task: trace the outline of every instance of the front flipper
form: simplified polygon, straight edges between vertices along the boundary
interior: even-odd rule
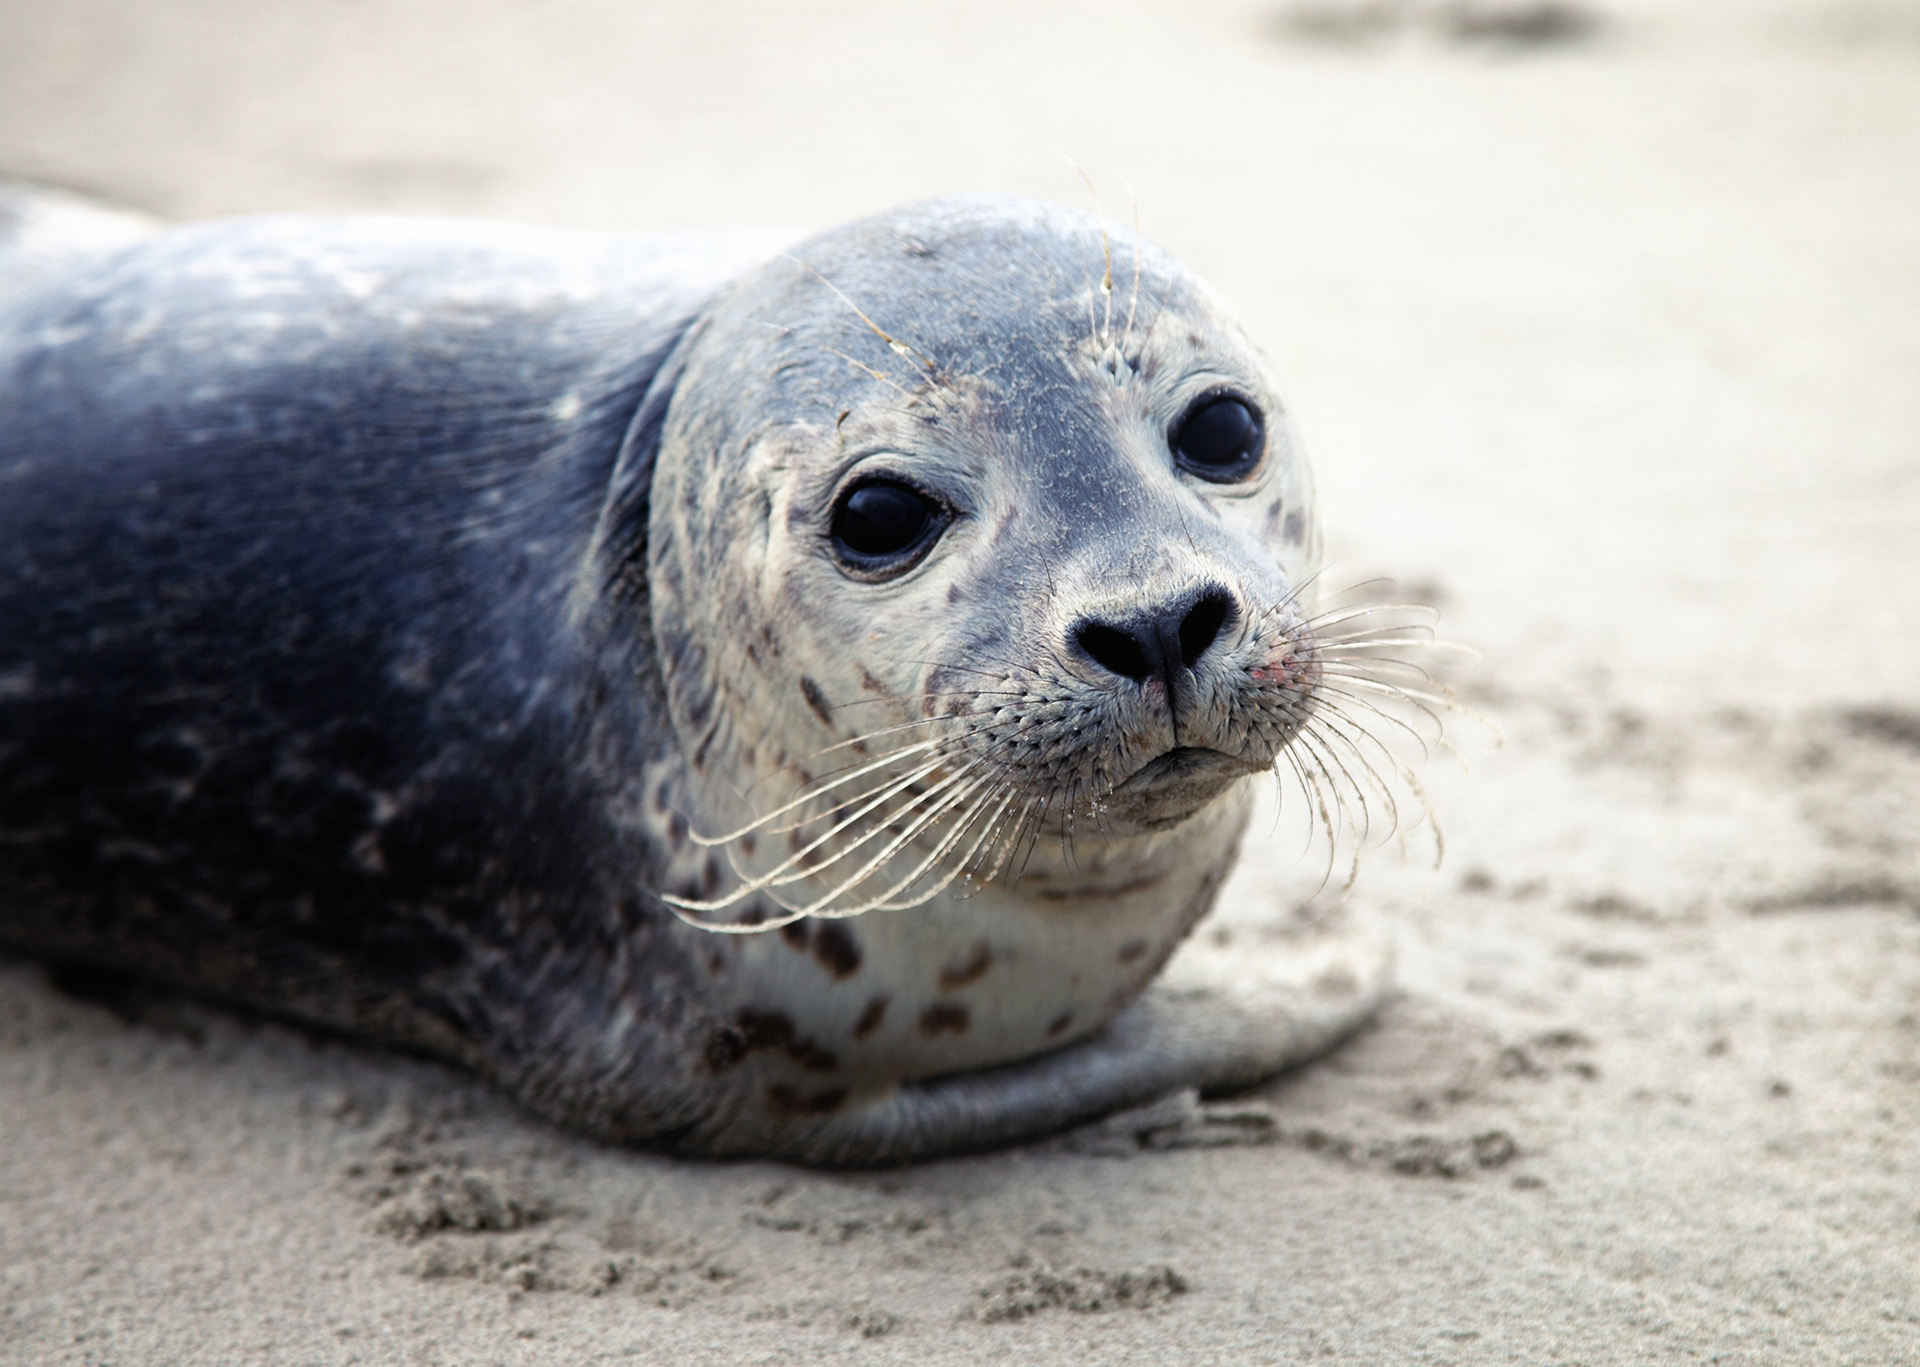
[[[919,1160],[1035,1138],[1188,1089],[1211,1091],[1241,1088],[1329,1052],[1370,1020],[1392,984],[1393,950],[1385,931],[1344,915],[1333,922],[1290,934],[1271,944],[1222,946],[1203,931],[1180,950],[1161,979],[1095,1037],[1054,1053],[1003,1067],[904,1084],[788,1134],[767,1156],[826,1166],[881,1165]]]

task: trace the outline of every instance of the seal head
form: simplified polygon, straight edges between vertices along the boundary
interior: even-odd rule
[[[1319,554],[1309,475],[1275,384],[1238,324],[1204,285],[1172,259],[1080,214],[1009,200],[947,200],[838,230],[757,271],[699,320],[684,342],[653,478],[645,547],[652,624],[673,725],[688,761],[693,828],[730,854],[727,889],[669,888],[678,907],[703,924],[788,925],[790,945],[820,933],[859,947],[862,981],[787,981],[770,938],[729,948],[753,959],[765,994],[860,1078],[925,1078],[1032,1056],[1096,1032],[1146,985],[1212,899],[1245,821],[1245,778],[1269,771],[1314,712],[1320,666],[1303,593]]]

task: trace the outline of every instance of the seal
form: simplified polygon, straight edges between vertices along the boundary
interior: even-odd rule
[[[266,1012],[464,1063],[545,1117],[603,1138],[684,1152],[844,1164],[893,1163],[1026,1138],[1184,1089],[1241,1086],[1328,1049],[1368,1019],[1389,978],[1377,945],[1329,941],[1291,984],[1240,962],[1214,990],[1145,991],[1217,894],[1239,848],[1253,776],[1292,772],[1316,794],[1365,762],[1366,633],[1310,610],[1319,539],[1307,466],[1267,368],[1224,306],[1178,262],[1101,219],[1014,198],[953,198],[880,214],[781,252],[752,235],[601,235],[430,220],[254,218],[117,237],[11,275],[0,313],[0,939],[35,956],[105,966]]]

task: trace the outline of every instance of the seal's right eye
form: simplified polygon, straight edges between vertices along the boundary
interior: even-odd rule
[[[1228,395],[1205,399],[1184,417],[1170,441],[1181,465],[1204,480],[1217,483],[1242,483],[1259,471],[1264,443],[1263,425],[1253,409],[1239,398]]]
[[[909,567],[930,543],[946,520],[946,511],[911,486],[890,482],[871,482],[858,485],[843,497],[834,511],[831,530],[835,549],[852,568],[872,573],[900,572]]]

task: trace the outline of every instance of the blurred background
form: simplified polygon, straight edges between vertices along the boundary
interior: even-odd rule
[[[892,203],[954,191],[999,190],[1091,206],[1082,166],[1110,217],[1131,221],[1212,279],[1276,361],[1316,458],[1333,552],[1344,572],[1387,572],[1446,607],[1450,633],[1487,651],[1496,677],[1522,687],[1604,675],[1635,696],[1776,704],[1895,695],[1909,688],[1920,620],[1920,357],[1920,2],[1902,0],[958,0],[743,3],[734,0],[5,0],[0,5],[0,174],[71,187],[172,218],[280,210],[478,214],[577,227],[826,226]]]

